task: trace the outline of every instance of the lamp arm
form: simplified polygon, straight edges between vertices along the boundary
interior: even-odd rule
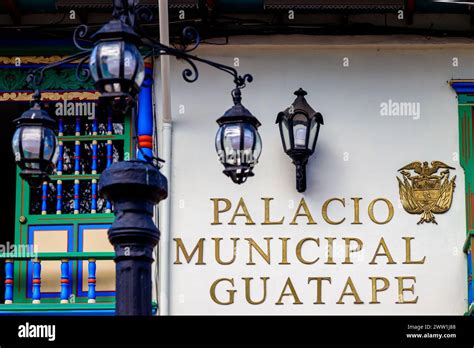
[[[247,83],[251,83],[254,77],[250,74],[239,75],[238,71],[233,67],[193,55],[189,54],[189,52],[194,51],[200,44],[199,36],[195,37],[196,42],[191,49],[178,49],[164,45],[157,40],[145,34],[145,38],[151,43],[145,45],[152,50],[144,57],[167,55],[176,57],[178,59],[182,59],[188,63],[191,68],[183,70],[182,75],[184,80],[190,83],[194,82],[198,79],[199,75],[195,62],[199,62],[210,66],[231,75],[234,79],[234,83],[239,90],[245,87]],[[188,27],[183,30],[183,36],[188,37],[191,32],[197,33],[196,29]]]
[[[89,51],[82,51],[77,53],[63,59],[40,67],[36,69],[30,71],[26,78],[27,83],[34,89],[38,89],[42,82],[43,84],[45,71],[79,60],[76,70],[76,77],[82,82],[87,81],[90,75],[90,71],[84,67],[84,65],[88,58],[90,53]]]
[[[199,72],[195,62],[203,63],[224,72],[232,76],[237,90],[244,88],[247,83],[251,83],[253,79],[252,75],[248,74],[240,75],[234,67],[226,65],[190,54],[193,51],[198,48],[201,42],[198,31],[192,27],[187,27],[183,29],[182,34],[184,44],[182,49],[166,46],[146,33],[140,24],[141,22],[145,23],[151,21],[153,14],[149,8],[139,5],[138,0],[113,0],[113,17],[124,22],[134,28],[139,35],[144,39],[143,46],[151,50],[144,57],[167,55],[182,59],[190,66],[182,71],[182,76],[185,81],[191,83],[196,81],[199,77]],[[86,82],[91,76],[90,70],[85,66],[93,47],[86,47],[81,44],[82,41],[90,43],[91,41],[87,39],[89,28],[85,25],[80,25],[74,30],[73,41],[75,46],[80,52],[56,62],[37,68],[30,73],[27,78],[27,82],[31,85],[33,89],[37,89],[44,79],[44,71],[78,60],[79,62],[76,71],[76,78],[82,82]],[[193,42],[191,47],[186,48],[186,42]]]

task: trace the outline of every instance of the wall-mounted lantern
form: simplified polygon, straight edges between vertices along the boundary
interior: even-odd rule
[[[28,182],[32,187],[38,187],[45,181],[49,180],[48,174],[52,172],[58,159],[58,141],[55,132],[56,123],[41,106],[41,97],[40,92],[36,91],[33,98],[32,107],[26,111],[18,118],[14,120],[17,126],[12,142],[12,147],[16,163],[22,169],[20,176]]]
[[[296,185],[298,192],[304,192],[306,189],[306,165],[309,158],[315,150],[321,124],[324,124],[322,115],[314,110],[307,102],[304,96],[308,93],[301,88],[294,93],[297,97],[291,106],[278,114],[276,121],[280,129],[280,134],[284,150],[288,156],[292,159],[296,167]]]
[[[253,169],[258,160],[262,150],[262,142],[257,129],[261,124],[255,116],[241,104],[241,92],[239,87],[232,91],[234,106],[225,112],[225,114],[216,121],[220,126],[216,135],[215,145],[219,159],[224,166],[224,174],[230,177],[234,183],[241,184],[245,182],[247,178],[254,175]]]

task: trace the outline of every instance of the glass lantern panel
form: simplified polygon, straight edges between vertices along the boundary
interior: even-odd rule
[[[261,154],[262,150],[262,141],[260,135],[256,129],[255,131],[256,141],[255,148],[253,152],[253,161],[256,163],[258,160]]]
[[[90,57],[89,66],[92,76],[94,81],[96,81],[100,78],[98,78],[97,65],[97,61],[96,59],[97,53],[99,46],[96,46],[93,50]]]
[[[35,127],[30,126],[30,127],[23,127],[22,137],[21,142],[22,140],[23,155],[25,159],[39,159],[40,157],[41,143],[42,127],[38,126],[33,126]]]
[[[223,134],[224,140],[225,163],[232,165],[240,165],[240,159],[239,157],[241,145],[241,131],[240,124],[231,124],[224,126]]]
[[[99,52],[100,58],[100,66],[102,77],[106,79],[111,78],[120,78],[120,70],[121,48],[121,41],[111,41],[109,42],[104,42],[98,45]]]
[[[21,128],[18,128],[15,132],[12,141],[12,147],[16,163],[17,162],[19,162],[21,160],[21,156],[19,148],[19,144],[20,138]]]
[[[47,161],[52,161],[54,157],[56,151],[57,139],[55,134],[54,131],[49,128],[44,128],[44,146],[43,159]]]
[[[290,133],[287,119],[285,118],[283,118],[280,124],[280,126],[281,132],[283,136],[282,140],[285,151],[287,151],[291,149]]]
[[[316,119],[317,118],[313,117],[311,123],[309,138],[308,147],[310,150],[314,151],[314,147],[317,133],[317,124]]]
[[[302,149],[306,148],[306,140],[307,132],[308,120],[305,115],[301,114],[297,114],[292,118],[293,126],[294,148],[297,149]]]
[[[221,141],[222,137],[223,127],[219,127],[219,128],[216,134],[215,141],[215,145],[217,154],[221,163],[225,163],[225,152],[222,146],[222,142]]]
[[[249,124],[244,124],[243,123],[242,128],[244,131],[244,143],[243,150],[252,150],[252,149],[254,145],[256,129],[254,128],[255,127]]]
[[[140,55],[140,59],[138,61],[138,68],[137,74],[135,79],[135,83],[140,87],[142,84],[145,78],[145,70],[143,61]]]
[[[223,133],[224,139],[224,147],[226,151],[231,150],[240,150],[241,146],[241,129],[239,124],[230,124],[232,125],[227,125],[224,129],[224,135]]]
[[[132,79],[136,70],[135,82],[137,86],[141,86],[144,80],[145,76],[145,72],[143,59],[141,55],[136,46],[130,43],[126,43],[125,46],[124,58],[125,78],[129,80]]]
[[[59,145],[58,147],[56,143],[55,151],[52,159],[52,163],[56,166],[58,162],[59,156]]]
[[[217,133],[216,132],[215,143],[216,151],[221,151],[223,150],[222,145],[221,139],[222,135],[223,127],[219,127]]]
[[[137,66],[137,60],[136,47],[130,43],[126,43],[125,45],[124,52],[124,77],[129,80],[132,79]]]
[[[294,125],[293,129],[294,135],[294,140],[295,148],[301,149],[302,148],[306,148],[306,129],[307,129],[305,125],[297,124],[299,125]]]
[[[253,152],[254,145],[256,141],[256,131],[255,127],[249,124],[243,124],[242,127],[244,131],[244,141],[243,150],[241,154],[241,163],[253,163],[254,161],[254,150]]]

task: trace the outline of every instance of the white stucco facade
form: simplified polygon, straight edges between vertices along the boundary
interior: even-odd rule
[[[238,59],[238,72],[252,74],[255,80],[243,90],[243,104],[263,123],[259,130],[263,143],[263,151],[253,177],[240,187],[224,176],[213,145],[217,128],[216,119],[231,106],[232,78],[204,65],[199,65],[200,77],[194,84],[188,84],[180,77],[185,63],[172,60],[171,86],[173,125],[172,156],[170,184],[171,214],[170,257],[169,314],[462,314],[466,309],[466,258],[462,250],[466,232],[464,188],[464,173],[459,163],[458,106],[455,93],[447,83],[451,78],[472,78],[474,47],[467,44],[404,44],[403,40],[385,45],[382,40],[357,45],[349,40],[338,40],[338,45],[312,43],[289,37],[284,44],[261,45],[257,43],[222,46],[206,46],[197,51],[198,55],[230,65]],[[442,161],[452,167],[451,176],[457,175],[452,207],[446,214],[435,215],[438,223],[417,225],[420,216],[408,214],[401,205],[397,180],[398,170],[412,161]],[[310,159],[307,170],[308,190],[300,195],[295,188],[295,168],[288,156],[283,152],[278,128],[275,124],[276,115],[294,102],[293,92],[301,87],[308,92],[306,99],[324,118],[315,154]],[[385,198],[394,205],[394,218],[386,224],[375,224],[368,216],[368,204],[378,198]],[[175,264],[177,259],[175,238],[180,238],[189,254],[202,237],[204,265],[197,265],[197,252],[188,265],[181,252],[181,264]],[[404,116],[384,116],[384,103],[414,103],[411,114]],[[229,212],[219,214],[222,225],[213,225],[213,198],[227,198],[233,203]],[[270,265],[253,249],[253,265],[249,265],[249,246],[245,238],[251,238],[266,251],[266,238],[270,238]],[[344,238],[359,238],[363,243],[362,251],[351,253],[352,264],[344,264]],[[221,238],[221,256],[224,261],[232,258],[232,238],[237,238],[236,261],[228,265],[217,264],[215,257],[215,241],[211,238]],[[246,225],[244,216],[235,217],[236,226],[228,224],[242,196],[255,225]],[[245,279],[253,276],[250,288],[253,300],[263,299],[262,277],[268,277],[266,300],[258,305],[249,304],[245,295]],[[317,225],[308,225],[306,217],[297,217],[298,226],[290,224],[303,197]],[[327,210],[331,220],[346,220],[338,225],[327,224],[322,217],[322,205],[330,198],[345,199],[345,207],[334,201]],[[300,251],[306,260],[321,259],[312,265],[300,263],[295,253],[296,243],[305,238],[318,238],[320,246],[310,240]],[[389,288],[377,293],[378,304],[373,303],[372,283],[370,277],[385,277],[389,282]],[[382,237],[395,263],[387,265],[388,257],[376,257],[377,264],[370,264]],[[260,198],[273,198],[270,211],[272,220],[284,219],[282,224],[264,225],[264,201]],[[339,301],[349,276],[362,302],[356,305],[355,297],[348,295]],[[321,294],[324,304],[317,304],[316,280],[308,282],[309,277],[331,277],[331,282],[323,281]],[[405,287],[415,286],[413,292],[404,291],[402,302],[417,299],[416,303],[401,303],[397,277],[416,277],[402,281]],[[231,302],[229,290],[235,290],[233,303],[222,305],[212,299],[210,287],[219,278],[234,279],[220,282],[215,287],[215,298],[222,302]],[[374,214],[380,222],[388,215],[386,205],[380,201],[375,205]],[[424,264],[406,264],[406,238],[411,238],[411,260],[425,259]],[[281,296],[289,276],[300,301],[292,295]],[[327,264],[328,238],[334,238],[334,264]],[[354,224],[354,199],[360,197],[360,224]],[[282,242],[281,238],[287,238],[288,264],[282,264]]]

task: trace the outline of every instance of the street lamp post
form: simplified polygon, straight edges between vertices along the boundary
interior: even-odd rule
[[[106,198],[112,202],[116,218],[108,232],[108,236],[115,249],[116,277],[116,315],[151,315],[152,288],[151,279],[151,265],[153,261],[153,249],[159,241],[160,234],[152,219],[154,206],[168,196],[167,179],[161,174],[157,168],[143,161],[126,161],[116,163],[102,173],[99,182],[99,189]]]

